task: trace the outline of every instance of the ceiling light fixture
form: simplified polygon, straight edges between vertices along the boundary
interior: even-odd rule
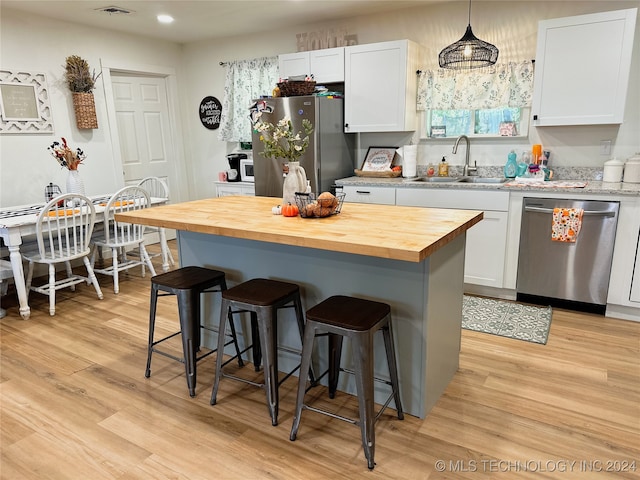
[[[115,6],[110,6],[106,7],[102,7],[95,10],[112,15],[129,15],[135,13],[134,11]]]
[[[498,57],[499,51],[494,45],[479,39],[473,34],[470,23],[471,11],[471,0],[469,0],[469,22],[464,36],[456,42],[444,48],[439,55],[439,67],[457,70],[468,70],[492,65],[496,63]]]
[[[157,18],[158,22],[166,24],[172,23],[174,20],[174,18],[172,16],[164,14],[161,14],[157,16]]]

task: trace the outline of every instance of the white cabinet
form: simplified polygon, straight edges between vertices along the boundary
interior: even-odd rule
[[[279,76],[283,79],[293,76],[300,75],[309,75],[311,73],[309,58],[309,52],[296,52],[298,53],[283,54],[279,55]]]
[[[464,279],[465,283],[487,287],[503,288],[508,222],[509,192],[504,192],[480,190],[414,189],[396,189],[396,205],[475,210],[484,212],[483,220],[471,228],[467,232],[465,255],[465,268]]]
[[[247,182],[215,182],[216,188],[217,197],[239,195],[251,196],[255,195],[255,187],[253,183]]]
[[[374,204],[395,205],[396,201],[396,189],[387,187],[355,186],[348,186],[346,185],[342,187],[342,192],[346,194],[345,198],[345,202],[362,203]]]
[[[630,9],[539,21],[532,110],[534,126],[602,124],[622,124],[630,70],[637,9]]]
[[[410,131],[416,129],[418,116],[416,110],[417,72],[419,50],[417,44],[407,40],[385,42],[345,47],[345,132],[377,132]]]
[[[297,75],[305,75],[313,74],[315,80],[318,84],[327,83],[344,82],[344,47],[338,47],[326,49],[279,55],[279,75],[282,79]]]

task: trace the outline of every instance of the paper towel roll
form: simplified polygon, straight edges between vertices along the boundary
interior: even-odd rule
[[[402,168],[402,173],[403,177],[408,178],[415,177],[417,174],[417,145],[405,145],[402,150],[403,161]]]

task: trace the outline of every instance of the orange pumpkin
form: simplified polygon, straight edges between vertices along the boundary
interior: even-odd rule
[[[282,206],[282,215],[286,217],[294,217],[298,215],[299,211],[298,207],[289,203],[289,204]]]

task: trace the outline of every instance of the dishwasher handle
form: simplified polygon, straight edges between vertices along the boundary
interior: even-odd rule
[[[584,210],[582,215],[594,216],[613,217],[617,214],[612,211],[596,211]],[[531,206],[527,206],[523,209],[527,212],[531,212],[544,213],[552,214],[554,209],[550,208],[536,207]]]

